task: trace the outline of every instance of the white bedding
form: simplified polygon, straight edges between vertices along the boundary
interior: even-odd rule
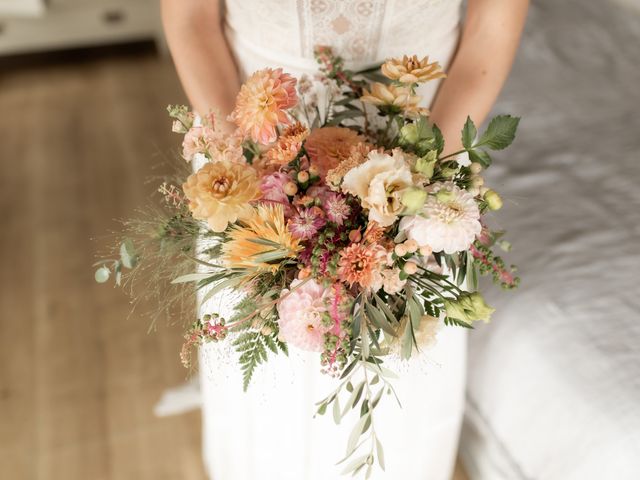
[[[607,0],[534,0],[520,53],[512,75],[496,111],[514,113],[523,117],[518,139],[511,149],[498,156],[486,179],[504,195],[506,207],[495,216],[496,225],[507,229],[515,251],[506,256],[520,265],[522,288],[510,293],[494,291],[487,297],[498,310],[491,325],[479,328],[471,336],[469,364],[468,411],[463,434],[462,456],[473,480],[527,479],[544,480],[633,480],[640,478],[640,16],[638,11]]]

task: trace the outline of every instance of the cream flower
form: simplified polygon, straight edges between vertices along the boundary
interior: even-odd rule
[[[408,238],[415,240],[420,247],[428,246],[435,252],[443,251],[448,254],[467,250],[481,230],[479,208],[472,194],[450,182],[433,184],[430,188],[430,193],[421,212],[416,215],[404,217],[400,223],[400,230],[406,232]]]
[[[382,83],[376,82],[372,84],[370,91],[365,88],[360,100],[366,103],[370,103],[393,113],[399,113],[403,112],[412,117],[421,114],[425,115],[428,114],[428,110],[419,106],[422,97],[414,94],[409,86],[403,85],[386,85]]]
[[[429,63],[429,58],[425,57],[420,61],[416,55],[409,57],[404,55],[402,59],[392,59],[388,60],[382,65],[381,70],[382,74],[391,79],[406,84],[423,82],[446,77],[446,75],[442,70],[438,62]]]
[[[382,287],[386,293],[390,295],[394,295],[400,292],[404,287],[406,283],[406,279],[404,280],[400,279],[400,270],[397,266],[393,268],[388,268],[384,269],[381,273],[382,279]]]
[[[344,177],[342,188],[343,192],[356,196],[360,199],[362,206],[369,211],[369,221],[375,221],[381,226],[385,227],[393,224],[404,207],[401,201],[402,195],[405,190],[413,185],[411,172],[406,162],[402,151],[395,149],[391,155],[374,151],[369,153],[366,162],[350,170]]]
[[[225,161],[207,163],[195,173],[189,176],[183,187],[184,192],[189,201],[189,207],[194,217],[201,220],[206,220],[210,228],[217,233],[225,230],[229,223],[233,223],[243,214],[250,212],[251,208],[249,203],[259,197],[260,193],[256,171],[251,166]]]

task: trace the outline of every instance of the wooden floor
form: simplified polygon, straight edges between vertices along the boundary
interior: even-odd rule
[[[153,168],[153,156],[176,147],[179,139],[171,134],[164,110],[166,104],[184,101],[171,64],[157,58],[149,48],[136,47],[123,51],[90,51],[78,54],[0,63],[0,378],[0,479],[14,480],[193,480],[205,478],[200,455],[200,412],[156,419],[151,412],[163,389],[182,383],[186,374],[178,360],[182,327],[161,324],[155,333],[147,334],[146,320],[138,316],[127,317],[131,306],[120,290],[93,283],[94,253],[104,247],[105,241],[89,241],[118,226],[114,219],[129,216],[135,206],[143,204],[153,185],[144,185]],[[462,472],[454,478],[464,480]]]

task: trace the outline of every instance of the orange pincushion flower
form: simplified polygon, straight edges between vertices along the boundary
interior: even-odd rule
[[[313,164],[319,169],[320,175],[323,179],[329,170],[333,169],[341,162],[349,157],[353,146],[363,143],[365,139],[356,132],[348,128],[331,126],[320,128],[313,130],[307,139],[305,146]]]
[[[302,144],[309,134],[309,130],[299,122],[286,128],[279,138],[275,146],[266,152],[265,157],[268,164],[276,166],[282,166],[287,164],[296,158],[302,146]]]
[[[295,88],[296,82],[295,78],[279,69],[267,68],[256,72],[243,84],[236,100],[236,107],[229,118],[237,124],[242,134],[251,137],[253,141],[263,144],[269,144],[277,139],[277,124],[289,125],[291,122],[286,111],[296,105],[298,100]]]
[[[381,226],[375,221],[370,221],[367,226],[363,237],[365,243],[371,244],[375,244],[379,242],[384,236],[385,228]]]
[[[365,245],[362,243],[355,243],[340,251],[340,258],[338,266],[338,278],[343,282],[347,283],[351,286],[356,283],[365,288],[371,288],[380,283],[382,269],[386,264],[386,250],[381,246],[376,244],[370,245]]]
[[[351,147],[349,156],[335,167],[328,171],[326,175],[326,183],[331,190],[340,191],[340,186],[345,175],[352,169],[358,166],[366,161],[368,153],[373,150],[373,146],[367,143],[360,143]]]
[[[195,219],[206,220],[211,229],[216,232],[221,232],[225,230],[229,223],[233,223],[242,215],[251,210],[250,202],[258,198],[260,194],[259,184],[256,171],[251,166],[225,161],[206,163],[200,170],[189,176],[187,180],[183,185],[183,190],[189,201],[189,207]]]

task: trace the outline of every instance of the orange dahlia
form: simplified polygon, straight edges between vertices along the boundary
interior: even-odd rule
[[[279,69],[267,68],[256,72],[243,84],[236,100],[236,106],[230,117],[237,125],[243,135],[251,137],[253,141],[263,144],[269,144],[277,139],[277,124],[289,125],[291,121],[285,110],[292,108],[297,103],[296,84],[295,78]]]
[[[296,158],[302,146],[302,144],[309,134],[309,130],[298,122],[293,125],[286,128],[279,138],[275,146],[268,150],[265,155],[266,160],[269,165],[278,166],[282,166],[287,164]]]
[[[225,161],[206,163],[200,170],[189,176],[187,180],[183,185],[183,190],[189,202],[189,208],[196,219],[205,220],[213,231],[218,232],[224,231],[229,223],[233,223],[242,215],[251,210],[250,202],[258,198],[260,194],[259,184],[256,171],[251,166]]]
[[[365,288],[372,288],[381,282],[381,272],[386,264],[387,251],[381,246],[376,244],[370,245],[365,245],[362,243],[355,243],[340,251],[340,259],[338,265],[338,278],[343,282],[347,283],[351,286],[356,283]]]
[[[305,148],[311,159],[313,165],[318,168],[321,178],[324,179],[328,171],[335,168],[339,163],[347,159],[350,155],[352,147],[357,145],[363,143],[365,139],[355,131],[348,128],[331,126],[316,129],[311,132],[305,144]]]

